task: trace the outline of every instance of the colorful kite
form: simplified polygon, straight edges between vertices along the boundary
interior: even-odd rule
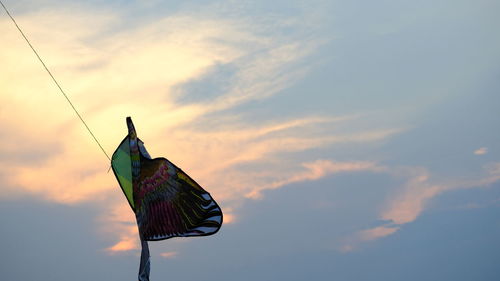
[[[146,150],[142,141],[138,138],[131,118],[127,117],[128,134],[120,144],[112,156],[112,169],[130,205],[136,216],[142,248],[139,272],[139,281],[148,281],[150,268],[148,241],[162,240],[174,237],[203,236],[214,234],[220,229],[222,222],[222,212],[220,208],[210,195],[198,184],[179,168],[165,158],[158,158],[152,159]]]

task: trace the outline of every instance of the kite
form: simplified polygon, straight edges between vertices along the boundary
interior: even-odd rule
[[[142,249],[139,271],[139,281],[149,281],[150,265],[149,247],[147,241],[154,241],[177,237],[202,236],[212,235],[220,229],[223,217],[221,209],[209,194],[197,183],[183,171],[165,158],[151,158],[143,143],[137,136],[134,126],[130,117],[126,118],[128,133],[110,158],[98,140],[87,125],[77,110],[26,36],[1,0],[0,4],[32,50],[63,95],[107,158],[111,160],[111,166],[119,184],[128,201],[136,217]]]
[[[126,121],[128,129],[128,134],[120,144],[112,156],[112,169],[126,198],[136,217],[142,249],[138,279],[142,281],[149,281],[150,263],[149,247],[147,241],[156,241],[176,237],[205,236],[214,234],[220,229],[223,216],[220,208],[208,192],[207,192],[181,169],[165,158],[151,158],[142,141],[138,138],[131,118],[127,116]]]

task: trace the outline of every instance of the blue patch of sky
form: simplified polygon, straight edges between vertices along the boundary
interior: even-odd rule
[[[476,86],[464,90],[467,94],[458,95],[453,99],[443,101],[423,111],[419,119],[415,124],[414,128],[392,138],[383,149],[392,156],[388,160],[388,164],[407,165],[422,165],[441,174],[447,174],[451,176],[477,174],[488,163],[498,161],[500,154],[500,134],[496,127],[498,116],[497,109],[500,105],[500,98],[497,93],[500,88],[497,77],[499,70],[480,80]],[[474,151],[482,147],[488,147],[486,155],[475,155]]]
[[[428,207],[428,212],[432,213],[437,212],[445,212],[464,211],[478,209],[489,209],[494,210],[500,206],[500,183],[494,183],[486,187],[466,189],[460,189],[444,193],[431,201]],[[493,211],[489,214],[487,214],[488,219],[490,219],[492,224],[500,223],[500,220]]]
[[[269,99],[252,101],[228,110],[210,115],[237,115],[252,124],[283,118],[299,118],[305,116],[337,116],[364,113],[369,113],[362,121],[346,123],[350,128],[324,124],[324,132],[334,132],[339,129],[343,132],[351,132],[365,128],[402,128],[408,130],[383,147],[388,155],[376,151],[379,146],[360,148],[364,153],[371,149],[376,158],[392,157],[387,163],[407,165],[421,165],[444,172],[463,172],[478,166],[478,157],[471,152],[483,145],[497,151],[498,135],[489,123],[494,125],[499,99],[495,94],[500,87],[496,81],[498,70],[500,39],[494,36],[494,26],[499,24],[489,9],[492,4],[486,1],[471,5],[463,1],[451,4],[447,1],[397,4],[387,0],[387,5],[363,3],[359,2],[334,6],[329,37],[338,37],[320,48],[304,62],[300,62],[292,67],[304,67],[308,64],[315,66],[301,81],[290,81],[289,87]],[[481,161],[494,159],[497,154],[484,155]],[[363,155],[353,150],[349,150],[354,155]],[[371,9],[359,9],[366,4]],[[465,163],[462,165],[450,165],[450,163]]]
[[[208,102],[221,96],[227,92],[231,86],[230,82],[231,82],[235,75],[237,70],[233,64],[225,64],[219,63],[210,67],[204,75],[188,82],[177,86],[173,90],[173,91],[177,97],[177,101],[182,104],[201,103]]]
[[[478,21],[463,11],[468,7],[456,10],[447,10],[445,5],[436,6],[430,2],[422,6],[416,17],[428,18],[424,21],[398,19],[401,6],[391,9],[379,4],[372,9],[354,10],[347,9],[347,14],[359,12],[355,17],[339,19],[323,30],[330,30],[325,37],[340,35],[309,58],[309,63],[318,65],[300,82],[290,81],[291,86],[269,100],[253,102],[234,109],[235,113],[245,107],[246,111],[257,111],[250,119],[264,115],[268,118],[297,112],[346,114],[356,112],[379,110],[393,110],[401,107],[410,109],[424,107],[440,99],[453,97],[458,89],[465,85],[478,74],[488,70],[491,60],[498,61],[499,55],[491,45],[499,45],[500,40],[492,37],[493,30],[486,20]],[[369,18],[378,13],[381,19],[398,17],[393,25],[386,24],[393,29],[386,32],[383,27],[378,28],[371,26]],[[378,17],[373,19],[375,26],[381,25]],[[415,10],[407,10],[402,13],[416,14]],[[333,16],[346,9],[343,5]],[[364,26],[356,26],[361,21]],[[368,19],[359,20],[368,15]],[[303,67],[300,64],[293,67]]]

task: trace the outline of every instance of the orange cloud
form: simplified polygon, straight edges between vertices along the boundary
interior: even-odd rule
[[[177,252],[172,252],[172,251],[170,252],[166,252],[160,253],[160,256],[167,259],[175,258],[178,254]]]
[[[423,210],[427,201],[443,191],[447,188],[446,186],[429,184],[428,180],[429,178],[427,171],[421,169],[421,174],[410,179],[406,184],[405,191],[401,193],[391,200],[385,211],[382,212],[381,218],[385,220],[389,220],[397,224],[402,224],[410,222],[416,219],[417,217]]]
[[[126,200],[109,200],[107,208],[105,208],[99,219],[100,228],[102,233],[118,238],[118,241],[112,246],[106,249],[107,253],[114,254],[140,249],[140,242],[138,238],[138,232],[134,214]],[[114,198],[117,199],[125,199],[123,198]]]
[[[111,247],[107,248],[107,249],[110,253],[121,252],[125,251],[136,250],[137,248],[137,243],[138,245],[137,239],[133,238],[125,237],[125,238],[121,240],[117,243]]]
[[[303,163],[302,165],[306,170],[292,175],[287,178],[274,182],[270,184],[257,187],[245,195],[249,198],[256,199],[261,198],[262,194],[260,193],[264,190],[276,189],[289,184],[297,182],[317,180],[330,174],[345,172],[370,171],[379,171],[380,169],[375,163],[369,162],[335,162],[327,160],[317,160],[313,162]]]
[[[376,227],[369,229],[361,231],[358,233],[361,240],[365,241],[369,241],[381,238],[392,234],[397,231],[400,227],[394,227],[378,226],[380,227]]]
[[[135,225],[127,227],[121,227],[113,230],[121,231],[119,235],[120,240],[112,246],[106,249],[107,252],[111,254],[115,254],[123,252],[126,252],[139,249],[140,241],[139,243],[137,228]]]
[[[230,107],[259,96],[260,89],[270,96],[277,85],[270,86],[260,80],[268,74],[303,56],[305,51],[301,49],[295,55],[287,42],[275,42],[253,35],[250,28],[239,29],[241,24],[231,19],[214,18],[195,15],[175,15],[134,29],[108,33],[104,36],[98,33],[104,27],[118,25],[121,19],[117,14],[108,15],[79,9],[80,13],[69,17],[64,9],[51,12],[51,17],[46,17],[47,11],[18,15],[18,19],[48,64],[107,151],[111,152],[124,134],[123,118],[131,114],[140,126],[141,136],[151,144],[165,142],[165,134],[153,135],[158,131],[167,131],[172,127],[191,122],[201,115]],[[90,137],[52,83],[50,79],[10,22],[2,18],[0,23],[5,29],[3,39],[12,43],[0,45],[0,58],[4,66],[0,71],[0,81],[5,95],[1,95],[0,101],[3,105],[0,123],[4,127],[11,127],[16,134],[0,140],[6,153],[15,154],[22,152],[29,155],[32,149],[47,143],[46,139],[55,140],[52,151],[46,151],[39,165],[24,165],[12,167],[7,174],[9,183],[28,192],[38,193],[48,199],[66,203],[74,203],[95,198],[96,194],[111,189],[114,185],[102,171],[107,170],[107,164]],[[169,90],[173,87],[202,75],[215,64],[234,63],[236,59],[241,61],[240,73],[232,89],[210,104],[179,105]],[[255,50],[236,46],[242,39],[255,48],[267,48],[270,52],[262,52],[264,56],[253,59],[270,62],[266,64],[254,64],[256,60],[240,59]],[[237,89],[243,89],[242,84],[251,84],[258,89],[245,89],[244,93],[238,93]],[[0,161],[0,166],[11,167],[12,161],[5,158]],[[30,78],[30,83],[25,83],[26,76]],[[73,31],[68,34],[68,27]]]
[[[355,250],[361,243],[375,240],[392,235],[400,229],[405,224],[415,221],[422,213],[430,200],[443,193],[459,189],[478,188],[488,186],[500,180],[500,163],[493,163],[485,166],[486,174],[481,177],[470,180],[452,181],[440,183],[432,183],[429,172],[423,168],[397,168],[381,167],[376,170],[398,177],[404,176],[409,178],[400,192],[394,193],[384,205],[380,215],[380,219],[388,222],[382,225],[359,231],[344,241],[340,248],[341,252],[349,252]]]
[[[498,164],[494,164],[487,166],[487,174],[477,179],[446,182],[437,184],[430,182],[430,177],[428,172],[424,169],[417,169],[414,176],[407,182],[403,190],[398,194],[391,198],[385,209],[381,214],[381,219],[390,221],[399,225],[414,221],[422,212],[429,200],[444,192],[452,190],[461,189],[475,188],[487,186],[499,180],[500,180],[500,171],[495,168]]]
[[[487,153],[487,149],[486,147],[482,147],[474,151],[474,154],[477,155],[483,155]]]
[[[379,226],[359,231],[347,238],[342,241],[339,251],[345,253],[354,251],[358,249],[361,243],[367,242],[375,240],[391,235],[399,230],[400,226],[389,225],[384,226]]]

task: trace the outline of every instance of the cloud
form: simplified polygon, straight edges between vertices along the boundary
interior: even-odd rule
[[[319,159],[301,162],[290,158],[289,154],[295,154],[316,149],[320,149],[337,144],[361,144],[383,140],[395,134],[399,130],[384,130],[323,136],[324,131],[316,132],[314,128],[319,127],[326,130],[338,123],[350,122],[351,118],[304,118],[281,122],[262,123],[258,127],[241,124],[225,126],[221,128],[213,127],[208,131],[177,130],[173,133],[173,137],[179,139],[174,150],[166,146],[161,151],[169,151],[169,159],[183,167],[189,167],[189,172],[196,176],[198,182],[204,186],[218,188],[213,191],[217,198],[225,200],[238,200],[244,195],[248,198],[258,198],[262,190],[279,188],[296,181],[307,180],[307,178],[296,178],[306,170],[306,176],[313,172],[318,173],[310,163]],[[332,167],[325,167],[324,176],[332,172],[327,169],[353,169],[366,167],[344,167],[339,163],[332,162]],[[344,164],[357,165],[366,165],[366,163],[349,162]],[[195,157],[185,157],[190,154]]]
[[[482,187],[490,185],[500,179],[500,173],[498,169],[498,162],[485,167],[486,174],[475,179],[469,180],[465,180],[436,183],[430,180],[430,176],[428,171],[424,169],[417,169],[416,175],[411,178],[406,184],[403,190],[390,199],[385,209],[381,214],[381,219],[390,221],[399,225],[412,222],[421,214],[427,204],[431,199],[444,192],[460,189],[465,189]]]
[[[317,161],[304,163],[302,165],[305,169],[304,171],[292,175],[287,178],[279,180],[267,185],[265,185],[255,188],[250,192],[246,194],[246,197],[254,199],[258,199],[262,197],[262,191],[276,189],[297,182],[316,180],[331,174],[346,172],[371,171],[379,171],[380,168],[377,167],[375,163],[369,162],[335,162],[328,160],[315,160]]]
[[[346,240],[340,250],[346,252],[356,249],[361,243],[378,239],[391,235],[403,227],[403,225],[415,221],[422,213],[432,199],[445,192],[461,189],[479,188],[486,187],[500,180],[500,163],[492,163],[484,167],[485,174],[472,180],[455,180],[440,182],[433,181],[430,174],[427,169],[416,167],[410,168],[406,167],[402,168],[383,168],[378,171],[383,171],[398,177],[404,176],[409,178],[402,189],[397,192],[392,194],[384,205],[380,214],[380,220],[384,221],[383,225],[359,231],[351,238]]]
[[[474,154],[477,155],[483,155],[487,153],[487,149],[486,147],[482,147],[474,151]]]
[[[160,256],[164,258],[169,259],[175,258],[178,254],[179,253],[175,252],[171,251],[172,252],[166,252],[160,253]]]
[[[300,48],[300,42],[287,41],[285,37],[274,41],[271,34],[259,36],[254,34],[254,26],[234,18],[221,18],[208,14],[175,14],[160,20],[124,30],[115,27],[123,20],[117,12],[105,16],[99,13],[94,17],[94,10],[83,9],[69,17],[65,9],[51,11],[42,11],[18,16],[20,20],[52,71],[64,85],[71,85],[65,89],[90,126],[109,152],[123,135],[124,130],[110,130],[110,128],[122,128],[123,118],[131,114],[140,125],[139,130],[150,143],[163,142],[164,134],[155,137],[152,132],[161,131],[188,123],[207,113],[226,109],[252,99],[268,97],[284,87],[290,78],[284,71],[287,65],[305,56],[308,48]],[[95,154],[96,147],[40,66],[11,25],[4,19],[1,26],[6,26],[5,39],[14,44],[2,45],[0,59],[8,67],[2,68],[0,79],[7,95],[2,95],[2,125],[14,128],[15,134],[1,137],[3,155],[24,153],[28,155],[40,155],[40,167],[29,164],[11,167],[9,182],[29,192],[41,193],[46,198],[66,203],[73,203],[89,199],[113,186],[103,173],[102,157]],[[228,63],[236,64],[237,72],[231,89],[212,102],[204,104],[179,105],[169,92],[171,88],[204,74],[211,66]],[[12,166],[11,158],[2,158],[0,166]],[[42,148],[47,139],[54,140],[39,153],[35,149]],[[30,83],[21,83],[25,77],[30,77]],[[274,75],[280,79],[268,79]]]
[[[85,5],[76,10],[65,6],[55,10],[42,10],[18,15],[17,19],[49,67],[106,150],[110,154],[125,134],[124,117],[131,115],[139,133],[153,156],[166,156],[185,170],[210,191],[229,213],[224,217],[227,223],[238,221],[235,213],[239,200],[261,196],[263,190],[280,188],[295,182],[315,180],[331,174],[377,169],[372,162],[341,162],[313,159],[290,161],[292,154],[339,144],[365,143],[383,140],[401,131],[397,129],[377,128],[348,132],[334,131],[334,124],[345,124],[361,116],[284,116],[279,119],[258,123],[244,122],[226,111],[252,101],[262,101],[275,95],[301,79],[315,62],[308,59],[325,40],[313,36],[314,23],[305,25],[301,19],[312,17],[309,13],[295,18],[236,16],[221,16],[215,8],[176,12],[154,21],[146,20],[130,24],[122,11],[102,8],[101,13]],[[119,233],[116,243],[106,250],[113,253],[130,251],[138,248],[135,220],[125,203],[114,200],[117,196],[123,199],[113,176],[108,173],[109,163],[74,114],[10,22],[2,18],[0,23],[4,40],[10,44],[0,44],[0,83],[4,94],[0,95],[0,125],[5,129],[0,136],[2,180],[15,188],[1,194],[5,196],[24,192],[49,201],[72,205],[90,201],[99,203],[108,211],[98,220],[107,226],[103,232]],[[182,97],[190,94],[188,85],[212,74],[211,69],[227,65],[231,72],[223,89],[209,100],[185,102]]]
[[[362,241],[369,241],[381,238],[392,234],[397,231],[399,227],[378,226],[373,228],[361,231],[358,233],[359,237]]]
[[[123,231],[119,235],[119,241],[110,247],[106,248],[106,251],[111,254],[115,254],[139,249],[140,241],[139,243],[137,228],[135,225],[126,228],[120,227],[122,228],[114,228],[115,231],[119,230]]]
[[[100,232],[108,236],[115,237],[113,238],[119,240],[105,250],[110,254],[128,253],[130,251],[137,250],[140,248],[140,244],[137,227],[134,214],[130,207],[124,198],[115,198],[112,200],[107,200],[109,205],[105,207],[98,220],[100,227]],[[115,200],[117,199],[124,199],[122,200]]]
[[[449,188],[444,185],[433,184],[429,183],[429,175],[426,169],[416,169],[415,173],[417,174],[408,180],[402,192],[392,198],[381,215],[381,219],[385,220],[389,220],[396,224],[403,224],[411,222],[417,218],[423,210],[426,202],[440,193]]]
[[[106,249],[109,253],[114,253],[128,251],[137,249],[138,242],[136,238],[126,237],[121,237],[122,239],[117,243],[110,247]],[[134,235],[137,236],[137,235],[138,234]]]
[[[234,208],[228,207],[226,207],[225,209],[224,207],[223,220],[224,225],[233,224],[237,222],[237,220],[236,216],[234,212]]]

